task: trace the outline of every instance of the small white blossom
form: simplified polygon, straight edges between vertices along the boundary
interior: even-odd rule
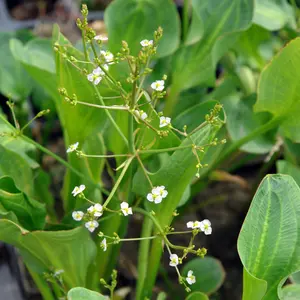
[[[79,194],[83,192],[85,189],[85,185],[80,185],[78,188],[77,186],[73,189],[72,194],[75,198],[78,194]]]
[[[152,194],[155,194],[161,196],[162,198],[166,198],[167,194],[168,196],[168,192],[165,188],[165,186],[158,186],[152,189]]]
[[[81,211],[74,211],[72,214],[72,218],[76,221],[81,221],[84,215],[85,214]]]
[[[193,275],[193,271],[191,270],[190,269],[187,275],[186,280],[190,285],[191,285],[195,283],[196,281],[196,277]]]
[[[135,112],[136,116],[142,119],[143,120],[147,119],[148,116],[147,113],[142,110],[135,110]]]
[[[107,63],[113,63],[114,55],[109,51],[107,51],[101,50],[100,53],[104,58]]]
[[[177,255],[175,254],[171,254],[170,257],[170,261],[169,265],[175,267],[179,264],[179,260]]]
[[[164,89],[164,80],[158,80],[156,81],[151,84],[151,88],[154,90],[159,91],[163,91]]]
[[[168,193],[164,186],[157,186],[152,189],[151,193],[148,193],[147,196],[147,200],[151,202],[153,202],[157,204],[162,202],[162,199],[166,197],[168,194]]]
[[[94,38],[95,40],[106,41],[108,40],[108,37],[106,36],[100,35],[96,35]]]
[[[100,204],[98,203],[92,206],[87,209],[89,213],[91,213],[94,217],[98,217],[102,216],[103,212],[103,206]]]
[[[171,118],[162,116],[160,118],[160,123],[159,127],[161,128],[167,126],[171,123]]]
[[[153,43],[153,40],[149,40],[145,39],[146,40],[142,40],[140,43],[142,47],[149,47],[151,45],[152,47]]]
[[[187,224],[187,228],[197,229],[200,228],[200,222],[198,221],[189,221]]]
[[[78,148],[79,142],[77,142],[69,146],[66,152],[68,153],[73,152]]]
[[[130,207],[129,206],[127,202],[122,202],[120,205],[122,213],[125,215],[123,216],[128,216],[129,214],[133,214],[132,212],[132,208]]]
[[[205,235],[210,235],[212,232],[211,222],[207,219],[203,220],[201,223],[200,221],[200,226],[198,227],[202,230],[200,231],[203,231]]]
[[[107,245],[106,238],[104,238],[100,244],[100,246],[103,250],[104,251],[108,250],[107,249]]]
[[[89,221],[85,223],[85,227],[91,232],[93,232],[99,225],[97,221],[93,220],[94,221]]]
[[[102,77],[106,74],[100,69],[102,68],[98,67],[97,68],[93,70],[93,72],[87,75],[87,79],[91,82],[92,82],[96,85],[98,85],[102,79]]]

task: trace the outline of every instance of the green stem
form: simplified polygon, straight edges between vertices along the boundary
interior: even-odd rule
[[[233,143],[223,154],[223,155],[210,166],[210,171],[215,169],[220,166],[221,163],[228,159],[229,156],[236,151],[242,146],[256,137],[270,130],[280,123],[281,122],[283,118],[281,117],[275,117],[265,124],[251,132],[250,134],[239,140]]]
[[[83,29],[81,30],[82,34],[82,40],[84,53],[86,61],[90,61],[87,50],[86,45],[85,37],[85,33]]]
[[[186,149],[188,148],[192,148],[192,144],[190,144],[190,145],[174,147],[167,148],[161,149],[157,149],[143,150],[139,150],[138,153],[141,154],[147,154],[158,153],[169,152],[173,151]]]
[[[183,16],[182,27],[183,25],[182,32],[182,36],[183,42],[185,42],[187,37],[189,26],[189,12],[190,0],[184,0],[183,9]]]
[[[154,239],[158,237],[159,236],[143,236],[139,238],[128,238],[118,240],[121,242],[139,241],[142,241]]]
[[[49,286],[45,280],[44,281],[43,277],[32,270],[30,269],[28,265],[26,265],[27,269],[29,272],[33,280],[37,287],[43,298],[44,299],[51,300],[55,300],[55,298]]]
[[[110,113],[107,109],[104,109],[105,112],[108,118],[113,126],[117,131],[127,146],[128,146],[128,142],[126,137],[124,135],[122,131],[115,121]],[[105,104],[101,95],[100,94],[100,93],[96,86],[94,84],[94,89],[100,102],[102,106],[105,106]]]
[[[77,103],[83,105],[97,108],[104,109],[115,110],[119,110],[128,111],[128,107],[124,106],[116,105],[109,106],[103,105],[99,105],[85,102],[79,101],[77,101]]]
[[[146,276],[147,275],[148,261],[150,245],[150,240],[143,240],[140,244],[138,256],[138,277],[136,291],[136,299],[139,300],[143,300],[142,298],[142,294]],[[143,237],[151,235],[153,227],[153,224],[151,219],[149,218],[145,218],[142,229],[141,236]]]
[[[109,203],[110,201],[113,197],[124,176],[134,157],[130,157],[125,164],[122,171],[117,180],[111,192],[103,205],[103,207],[106,207]]]
[[[81,156],[89,158],[109,158],[124,157],[130,157],[133,155],[129,154],[123,154],[107,155],[92,155],[81,153],[80,154]]]

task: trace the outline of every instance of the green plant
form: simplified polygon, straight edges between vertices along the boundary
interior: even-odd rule
[[[139,241],[138,272],[135,299],[151,298],[164,249],[170,254],[170,264],[176,268],[179,283],[192,292],[186,299],[207,299],[224,281],[224,271],[215,259],[196,258],[184,266],[182,274],[177,266],[183,262],[189,254],[204,257],[207,251],[204,247],[195,248],[194,239],[201,232],[211,234],[210,221],[192,221],[187,224],[188,231],[176,232],[172,226],[173,219],[183,213],[193,195],[204,189],[210,179],[225,180],[228,173],[255,155],[267,154],[268,161],[261,170],[262,177],[277,158],[278,150],[282,144],[286,149],[286,156],[295,162],[298,158],[293,149],[299,141],[298,127],[298,77],[299,69],[297,27],[298,8],[285,1],[219,0],[185,1],[182,26],[175,5],[170,0],[114,0],[104,14],[108,32],[108,52],[105,37],[96,35],[87,22],[87,7],[82,7],[83,18],[76,21],[82,33],[83,52],[77,49],[60,33],[58,26],[54,27],[52,41],[35,38],[24,44],[16,37],[5,43],[4,51],[12,54],[8,57],[18,66],[18,72],[0,85],[1,92],[9,96],[10,121],[1,113],[0,126],[1,137],[0,154],[0,239],[19,248],[24,261],[45,299],[64,297],[72,299],[103,298],[99,293],[105,286],[113,297],[117,283],[115,269],[121,242]],[[288,240],[289,247],[282,246],[287,252],[269,254],[262,246],[266,243],[279,243],[283,240],[275,221],[279,215],[286,228],[298,232],[287,211],[292,211],[297,217],[297,188],[290,178],[277,175],[265,178],[254,198],[239,238],[239,251],[244,267],[244,299],[276,299],[288,287],[277,293],[277,289],[285,278],[298,270],[296,258],[284,271],[277,270],[281,262],[297,248],[298,239]],[[43,89],[52,100],[60,120],[68,156],[65,160],[31,138],[30,126],[35,120],[48,114],[48,107],[40,106],[41,112],[28,121],[21,118],[14,102],[23,101],[30,94],[33,83]],[[54,158],[66,167],[61,196],[65,215],[61,219],[55,210],[53,197],[48,191],[49,177],[41,168],[37,150]],[[128,217],[132,214],[142,214],[144,219],[140,237],[127,237]],[[170,240],[175,234],[191,234],[189,245],[175,245]],[[207,267],[209,282],[202,285],[201,271]],[[242,161],[233,160],[239,150],[247,153]],[[265,262],[261,257],[269,259],[270,273],[263,270]],[[219,63],[223,68],[216,84],[216,70]],[[24,73],[31,76],[27,83],[19,82]],[[53,286],[49,287],[42,278],[42,273]],[[285,42],[294,38],[285,48],[278,52]],[[267,235],[265,229],[267,225],[274,230]],[[288,203],[282,198],[285,194],[292,199]],[[270,219],[266,219],[268,208],[272,209]],[[274,30],[279,30],[278,37],[270,33]],[[227,172],[215,170],[222,166]],[[263,69],[275,54],[275,59]],[[251,231],[256,221],[257,231]],[[206,88],[214,86],[210,94]]]

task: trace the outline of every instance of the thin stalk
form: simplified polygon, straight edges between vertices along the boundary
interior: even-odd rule
[[[157,238],[159,236],[154,235],[156,236],[149,236],[137,238],[131,238],[119,239],[120,242],[125,242],[134,241],[138,241],[149,240]]]
[[[83,47],[85,58],[86,61],[90,61],[87,50],[86,45],[85,37],[85,33],[83,29],[81,30],[82,34],[82,39]]]
[[[14,103],[10,102],[7,102],[11,112],[15,126],[16,129],[19,130],[20,130],[20,126],[17,120],[14,110],[13,105],[14,107]]]
[[[142,294],[146,276],[147,275],[148,261],[149,252],[150,246],[150,240],[143,240],[140,244],[138,256],[138,277],[136,289],[136,299],[138,300],[142,300]],[[152,220],[149,218],[145,218],[142,229],[141,236],[144,237],[149,235],[152,233],[153,225]]]
[[[184,150],[182,149],[192,148],[192,144],[190,144],[190,145],[174,147],[167,148],[161,149],[157,149],[143,150],[139,150],[138,153],[141,154],[148,154],[157,153],[170,152],[178,150]]]
[[[98,108],[102,109],[117,110],[121,110],[128,111],[128,107],[124,106],[116,105],[109,106],[103,105],[99,105],[85,102],[79,101],[77,101],[77,103],[82,105]]]
[[[147,178],[148,181],[152,189],[153,187],[153,185],[151,180],[147,172],[147,170],[146,170],[144,165],[139,156],[138,155],[136,156],[138,161],[139,162],[144,173],[146,178]]]
[[[183,8],[183,12],[182,31],[182,37],[184,43],[187,37],[189,26],[189,12],[190,0],[184,0]]]
[[[29,272],[32,278],[43,298],[44,299],[51,300],[55,300],[55,298],[49,286],[46,281],[42,278],[43,277],[32,270],[30,269],[28,265],[26,265],[27,269]]]
[[[33,118],[26,124],[21,128],[21,132],[24,132],[25,129],[37,119],[40,117],[37,115]]]
[[[134,157],[130,157],[125,164],[122,171],[117,180],[111,192],[103,205],[103,207],[106,207],[109,203],[110,201],[113,197],[123,178]]]
[[[91,155],[83,153],[80,153],[80,157],[81,156],[89,158],[109,158],[124,157],[130,157],[133,155],[129,154],[122,154],[106,155]]]
[[[113,126],[117,131],[127,146],[128,146],[128,142],[126,137],[124,135],[120,128],[115,121],[110,113],[106,108],[105,110],[104,110],[108,118]],[[100,93],[96,86],[94,84],[94,89],[101,104],[101,105],[105,106],[105,104],[101,95],[100,94]]]
[[[241,139],[233,143],[223,154],[223,155],[210,166],[210,170],[216,169],[219,165],[227,159],[233,153],[238,150],[241,146],[254,139],[255,137],[260,135],[268,131],[273,128],[281,122],[283,118],[281,117],[275,117],[265,124],[253,131],[248,135]]]

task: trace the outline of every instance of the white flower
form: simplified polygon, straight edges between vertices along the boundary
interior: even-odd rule
[[[83,192],[85,189],[85,185],[80,185],[78,188],[77,186],[73,189],[72,194],[75,198],[78,194],[79,194]]]
[[[191,270],[189,270],[187,275],[186,280],[190,285],[194,284],[196,282],[196,278],[193,274],[193,271]]]
[[[105,75],[105,73],[100,69],[102,68],[98,67],[97,68],[93,70],[93,72],[87,75],[87,79],[91,82],[92,82],[96,85],[98,85],[102,79],[103,75]]]
[[[200,231],[203,231],[205,235],[210,235],[212,232],[211,222],[207,219],[203,220],[201,223],[200,221],[200,226],[198,227],[202,230]]]
[[[154,90],[159,91],[163,91],[164,89],[164,80],[158,80],[156,81],[151,84],[151,88]]]
[[[149,40],[145,39],[146,40],[143,40],[140,42],[141,46],[145,47],[149,47],[151,45],[152,47],[153,43],[153,40]]]
[[[108,250],[107,249],[107,245],[106,238],[104,238],[100,244],[100,246],[103,250],[104,251]]]
[[[200,228],[200,222],[198,221],[189,221],[187,224],[187,228],[190,228],[195,229]]]
[[[132,208],[130,207],[129,206],[127,202],[123,202],[119,205],[121,206],[121,210],[124,215],[124,216],[128,216],[129,214],[133,214],[132,212]]]
[[[93,232],[99,225],[97,221],[93,220],[94,221],[90,221],[85,223],[85,227],[91,232]]]
[[[95,40],[106,41],[108,40],[108,37],[106,37],[108,36],[98,35],[94,37]]]
[[[177,255],[175,254],[171,254],[170,257],[170,261],[169,265],[175,267],[179,264],[179,260]]]
[[[84,215],[85,214],[81,211],[74,211],[72,214],[72,218],[76,221],[81,221]]]
[[[155,194],[161,196],[162,198],[166,198],[167,194],[168,196],[168,192],[165,188],[165,186],[158,186],[152,189],[152,194]]]
[[[171,123],[171,118],[162,116],[160,118],[160,123],[159,127],[161,128],[167,126]]]
[[[98,203],[92,206],[87,209],[93,216],[98,217],[102,216],[103,212],[103,206],[100,204]]]
[[[100,53],[104,58],[106,62],[111,63],[113,63],[114,55],[109,51],[107,51],[101,50]]]
[[[168,193],[164,186],[157,186],[152,189],[151,193],[148,193],[147,196],[147,200],[151,202],[153,202],[157,204],[162,202],[162,199],[166,197],[168,194]]]
[[[148,116],[147,113],[142,110],[135,110],[134,113],[135,111],[135,115],[143,120],[147,119]]]
[[[79,142],[77,142],[69,146],[66,152],[68,153],[73,152],[78,148]]]

